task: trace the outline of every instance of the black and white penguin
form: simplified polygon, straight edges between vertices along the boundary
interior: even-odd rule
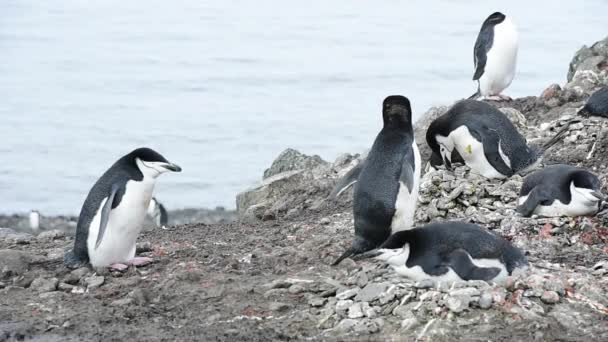
[[[162,155],[149,148],[138,148],[120,159],[106,171],[90,190],[81,210],[77,226],[74,248],[66,254],[64,259],[67,267],[79,267],[88,263],[95,267],[102,266],[111,266],[115,269],[121,270],[126,269],[128,264],[141,265],[151,262],[151,258],[135,257],[136,247],[136,240],[142,228],[157,177],[161,174],[169,171],[180,172],[180,167],[167,161]]]
[[[30,214],[29,215],[29,224],[30,228],[34,233],[39,231],[40,229],[40,214],[39,212],[35,210],[31,210]]]
[[[495,12],[488,17],[483,23],[474,46],[474,63],[475,69],[473,80],[478,81],[478,91],[470,98],[475,98],[481,96],[488,99],[499,100],[511,100],[508,96],[503,95],[500,93],[510,85],[515,75],[518,49],[518,33],[516,28],[510,18],[499,12]]]
[[[377,247],[389,237],[394,232],[412,228],[418,195],[421,169],[421,160],[419,151],[415,141],[411,118],[411,108],[409,100],[402,96],[389,96],[384,100],[382,109],[383,127],[377,136],[371,149],[361,169],[355,186],[353,211],[354,215],[355,237],[351,247],[347,250],[335,261],[333,265],[337,264],[347,257],[361,253]]]
[[[580,115],[587,116],[597,116],[608,117],[608,86],[604,86],[604,87],[593,93],[587,101],[585,105],[579,112]]]
[[[372,258],[383,261],[392,267],[398,274],[416,281],[427,279],[432,279],[436,281],[451,282],[474,280],[482,280],[490,282],[501,283],[517,268],[526,268],[528,262],[522,251],[517,248],[501,237],[474,224],[459,222],[444,222],[430,224],[423,227],[398,232],[392,235],[378,248],[360,255],[356,259]]]
[[[164,229],[168,223],[168,214],[164,206],[154,197],[151,198],[147,213],[153,220],[156,226]]]
[[[464,100],[457,103],[444,114],[433,121],[426,132],[426,140],[432,151],[431,162],[432,167],[444,164],[450,169],[453,158],[458,157],[470,167],[472,171],[490,179],[510,177],[514,174],[532,168],[541,161],[543,153],[549,148],[559,141],[567,130],[567,125],[551,139],[541,147],[528,146],[524,138],[504,113],[487,103],[473,100]]]
[[[534,214],[545,217],[594,215],[598,212],[605,197],[601,191],[601,183],[597,176],[584,169],[567,165],[560,164],[548,166],[525,177],[519,197],[517,211],[524,216],[528,217]]]

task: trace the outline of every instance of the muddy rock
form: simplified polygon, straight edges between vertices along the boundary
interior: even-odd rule
[[[31,291],[35,291],[41,293],[55,291],[57,288],[58,283],[58,279],[56,278],[46,278],[40,277],[33,280],[29,287]]]
[[[22,274],[28,270],[29,264],[32,258],[28,253],[22,251],[16,250],[11,250],[8,249],[4,250],[0,250],[0,279],[6,279],[12,276],[17,276]]]

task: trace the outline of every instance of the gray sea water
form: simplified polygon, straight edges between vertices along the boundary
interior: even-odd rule
[[[570,58],[578,48],[604,38],[608,33],[604,13],[608,13],[608,1],[456,1],[452,0],[372,1],[335,0],[291,1],[190,1],[134,0],[76,1],[2,0],[0,4],[0,213],[23,212],[35,208],[46,214],[77,214],[92,184],[118,157],[139,146],[150,146],[182,166],[185,172],[160,177],[155,194],[168,208],[234,206],[235,194],[256,182],[278,153],[289,146],[331,160],[343,152],[358,152],[369,147],[380,127],[380,103],[387,94],[406,94],[411,100],[416,117],[433,105],[445,105],[474,93],[472,47],[483,19],[498,9],[513,18],[520,31],[518,74],[506,94],[514,96],[537,95],[550,83],[564,83]]]

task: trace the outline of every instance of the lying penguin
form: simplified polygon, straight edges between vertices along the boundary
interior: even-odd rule
[[[529,175],[524,179],[516,211],[527,218],[534,214],[545,217],[594,215],[600,210],[601,204],[605,197],[601,192],[601,183],[597,176],[584,169],[566,165],[551,165]]]
[[[168,222],[168,214],[164,206],[153,196],[148,207],[147,213],[152,219],[157,227],[165,229]]]
[[[461,158],[472,171],[490,179],[511,177],[514,173],[524,172],[539,163],[545,151],[559,141],[567,130],[567,125],[549,141],[540,147],[531,147],[504,113],[487,103],[473,100],[464,100],[457,103],[444,114],[433,121],[426,132],[426,140],[432,151],[430,163],[434,167],[444,164],[450,169],[454,158]]]
[[[377,136],[365,162],[357,173],[358,177],[355,186],[353,211],[354,215],[355,237],[350,248],[345,251],[332,265],[336,265],[346,258],[375,248],[385,241],[393,232],[412,228],[419,189],[421,166],[421,158],[415,141],[411,118],[411,108],[409,100],[402,96],[388,96],[383,103],[382,114],[384,126]]]
[[[117,270],[124,270],[130,265],[140,266],[149,263],[153,260],[146,257],[135,257],[136,247],[136,240],[142,228],[152,195],[156,179],[161,174],[167,172],[181,172],[180,167],[167,161],[162,155],[149,148],[139,148],[124,156],[108,169],[94,185],[90,191],[84,203],[79,216],[73,250],[67,252],[64,258],[65,265],[71,268],[80,267],[89,263],[94,267],[109,266]]]
[[[585,105],[579,112],[580,115],[587,116],[597,116],[608,117],[608,86],[604,86],[604,87],[595,92],[591,96],[587,101]]]
[[[373,258],[384,262],[391,266],[398,274],[416,281],[431,279],[436,281],[451,282],[474,280],[483,280],[489,282],[502,283],[516,268],[525,268],[528,264],[527,259],[522,252],[507,241],[491,232],[473,224],[458,222],[431,223],[423,227],[398,232],[390,236],[379,248],[362,254],[354,259]]]

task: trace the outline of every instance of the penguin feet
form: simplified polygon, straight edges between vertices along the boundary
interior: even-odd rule
[[[111,270],[122,272],[126,270],[127,270],[130,265],[138,267],[147,265],[153,262],[153,259],[148,257],[135,257],[124,263],[115,263],[111,265],[110,266]]]

